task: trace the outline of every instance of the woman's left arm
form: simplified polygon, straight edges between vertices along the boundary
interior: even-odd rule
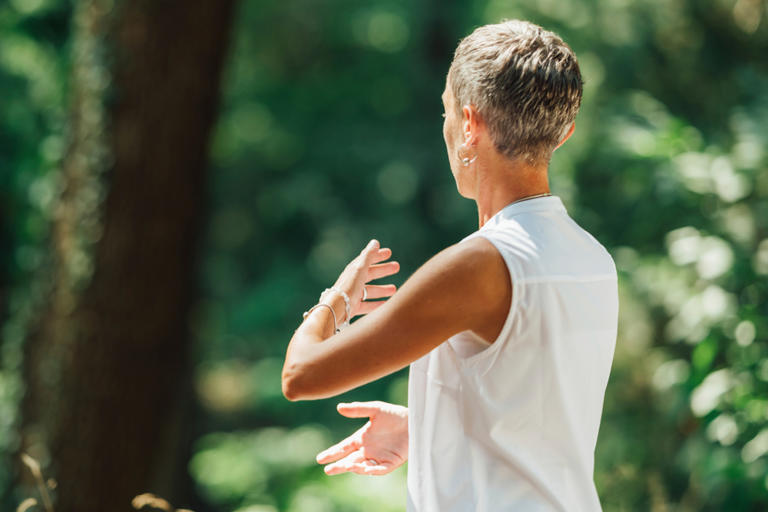
[[[456,333],[471,329],[486,340],[494,340],[501,330],[510,308],[512,287],[506,265],[496,248],[484,238],[479,237],[447,248],[428,261],[411,276],[396,294],[394,285],[365,285],[369,281],[392,275],[400,269],[396,262],[385,262],[391,255],[390,249],[381,249],[374,239],[342,272],[333,288],[347,292],[351,303],[351,316],[370,313],[338,334],[334,334],[334,314],[326,307],[315,308],[295,332],[288,347],[282,377],[283,394],[290,400],[320,399],[337,395],[399,370],[419,358]],[[323,302],[332,308],[338,321],[343,321],[346,316],[344,297],[338,292],[329,292],[323,295]],[[363,286],[367,286],[368,298],[392,297],[386,301],[362,302]]]

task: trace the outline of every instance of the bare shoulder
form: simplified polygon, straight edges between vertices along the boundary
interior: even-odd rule
[[[473,297],[495,299],[500,289],[511,288],[511,283],[506,263],[494,244],[487,239],[480,236],[454,245],[444,250],[435,257],[445,261],[440,261],[455,279],[454,284],[466,291],[471,291]]]
[[[427,306],[433,320],[447,326],[454,325],[454,331],[471,330],[491,343],[497,338],[506,318],[511,301],[512,287],[506,264],[496,247],[484,237],[476,237],[445,248],[417,270],[391,300],[395,306],[401,299],[413,306],[418,303]]]
[[[472,329],[475,333],[490,343],[498,337],[506,320],[511,304],[513,290],[508,268],[504,259],[492,242],[481,235],[456,245],[462,251],[462,258],[469,267],[472,282],[471,293],[476,300],[482,301],[482,313]]]
[[[478,273],[477,277],[492,280],[499,277],[508,276],[505,262],[502,256],[492,242],[481,236],[479,236],[452,246],[457,252],[457,257],[463,261],[471,268]]]

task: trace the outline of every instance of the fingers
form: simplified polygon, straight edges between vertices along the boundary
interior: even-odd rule
[[[368,245],[361,251],[361,256],[369,268],[366,282],[383,277],[395,274],[399,271],[399,263],[395,262],[391,262],[381,263],[392,257],[392,250],[389,248],[381,248],[379,242],[375,239],[370,241]]]
[[[351,454],[361,446],[360,438],[356,431],[355,434],[317,454],[316,461],[320,464],[325,464],[336,461]]]
[[[392,256],[392,250],[389,248],[382,248],[377,240],[371,240],[367,246],[361,251],[361,255],[365,258],[367,264],[379,263],[388,259]]]
[[[341,460],[332,464],[328,465],[324,468],[325,473],[329,475],[334,475],[349,472],[353,472],[358,474],[373,475],[379,475],[389,473],[393,468],[391,463],[383,462],[379,462],[373,459],[366,459],[362,450],[358,450]]]
[[[392,250],[389,248],[381,248],[375,251],[372,251],[369,263],[373,264],[374,263],[378,263],[384,261],[388,259],[392,256]]]
[[[381,463],[371,460],[367,460],[363,462],[355,464],[351,467],[350,471],[358,474],[367,475],[381,475],[389,473],[394,469],[391,463]]]
[[[382,410],[382,402],[376,401],[371,401],[369,402],[361,402],[341,403],[337,404],[337,409],[340,414],[346,417],[353,418],[358,418],[371,417]]]
[[[369,262],[373,255],[380,249],[380,245],[378,240],[373,239],[362,249],[361,253]]]
[[[340,474],[346,472],[351,471],[354,466],[361,463],[364,459],[362,452],[362,450],[357,450],[340,460],[324,467],[325,474],[331,475]]]
[[[369,266],[368,271],[366,282],[385,277],[395,274],[400,270],[400,266],[397,261],[375,264]]]
[[[364,251],[370,251],[379,249],[380,247],[379,241],[375,239],[371,239],[368,243],[364,249]]]
[[[395,293],[397,289],[395,285],[391,284],[387,285],[365,285],[367,292],[366,299],[376,299],[390,297]]]

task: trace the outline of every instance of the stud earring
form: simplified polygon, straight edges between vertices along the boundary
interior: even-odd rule
[[[466,143],[462,143],[457,153],[463,165],[463,166],[467,167],[477,159],[478,155],[476,154],[472,157],[462,157],[461,155],[462,151],[460,150],[463,148],[465,152],[467,149]]]

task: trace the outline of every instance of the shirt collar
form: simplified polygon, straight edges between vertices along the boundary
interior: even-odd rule
[[[495,214],[485,223],[481,229],[496,225],[503,219],[510,218],[520,214],[533,212],[556,211],[566,212],[565,206],[559,197],[554,195],[524,200],[513,201]]]

